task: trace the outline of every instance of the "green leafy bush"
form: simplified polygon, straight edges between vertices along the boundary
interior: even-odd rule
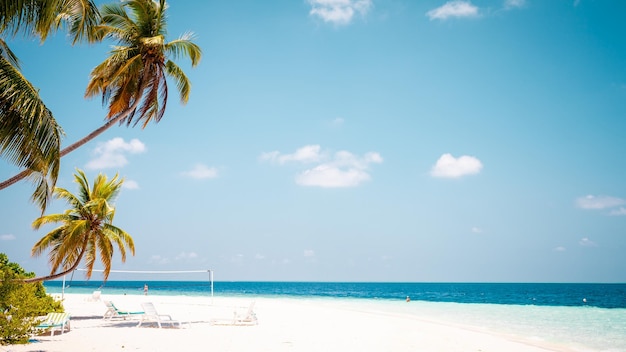
[[[27,343],[34,327],[39,323],[37,317],[45,315],[50,312],[62,312],[63,308],[61,302],[55,301],[51,296],[47,295],[44,287],[41,282],[35,283],[25,283],[21,280],[25,278],[34,277],[34,273],[28,273],[16,263],[9,262],[8,258],[4,253],[0,253],[0,345],[14,344],[19,343]]]

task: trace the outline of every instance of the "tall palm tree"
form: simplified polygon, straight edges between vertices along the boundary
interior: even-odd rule
[[[156,123],[160,121],[165,112],[168,96],[168,87],[166,77],[175,80],[181,103],[186,105],[190,94],[191,84],[184,71],[169,58],[176,59],[181,56],[189,57],[193,68],[199,63],[202,53],[200,47],[192,42],[193,34],[187,33],[172,41],[166,42],[167,27],[166,14],[167,5],[165,0],[127,0],[123,2],[105,5],[101,8],[102,22],[96,29],[96,36],[103,39],[108,38],[116,40],[118,45],[114,47],[107,59],[92,70],[85,94],[87,98],[101,95],[104,103],[108,103],[109,112],[106,118],[108,122],[98,130],[63,150],[62,156],[81,146],[114,124],[121,123],[137,125],[140,121],[143,129],[152,121]]]
[[[24,282],[34,282],[50,280],[60,277],[75,270],[84,258],[87,278],[91,277],[93,268],[99,254],[102,263],[104,267],[104,281],[107,280],[111,267],[111,263],[115,244],[119,250],[122,262],[126,261],[126,247],[135,255],[134,242],[130,235],[123,230],[113,225],[115,210],[111,203],[115,200],[121,189],[124,179],[118,179],[118,174],[109,181],[105,175],[100,174],[96,177],[91,190],[88,181],[83,171],[77,170],[74,179],[79,187],[77,196],[62,188],[55,188],[54,192],[55,198],[67,200],[71,208],[61,214],[52,214],[39,217],[33,223],[33,228],[38,229],[44,225],[54,223],[62,224],[44,236],[32,247],[32,256],[38,256],[50,248],[49,261],[51,265],[51,272],[49,276],[28,279]],[[63,270],[57,273],[59,269]]]
[[[17,35],[20,31],[29,36],[38,36],[43,42],[50,33],[62,27],[66,26],[75,43],[81,40],[96,41],[92,28],[100,21],[96,5],[91,0],[0,0],[0,156],[17,166],[26,168],[23,177],[29,176],[36,185],[32,198],[44,212],[58,175],[62,130],[40,97],[36,88],[20,73],[18,60],[5,42],[4,37]],[[2,183],[1,189],[13,183]]]
[[[150,121],[159,122],[164,114],[168,97],[167,77],[174,80],[180,96],[181,103],[185,104],[189,99],[191,84],[184,71],[169,58],[176,59],[181,56],[189,57],[193,68],[199,63],[202,53],[200,47],[192,42],[193,34],[188,32],[175,40],[166,43],[167,26],[166,15],[166,0],[125,0],[119,3],[104,5],[100,11],[102,18],[101,24],[97,26],[94,35],[97,40],[112,39],[118,42],[107,59],[92,70],[89,83],[85,93],[86,98],[101,95],[103,104],[108,104],[108,113],[105,124],[80,140],[62,150],[60,156],[64,156],[96,137],[115,124],[124,123],[128,125],[140,123],[144,129]],[[0,190],[22,179],[28,174],[28,169],[0,184]]]

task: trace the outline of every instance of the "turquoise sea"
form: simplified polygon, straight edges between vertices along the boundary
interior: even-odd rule
[[[612,284],[484,283],[347,283],[313,282],[215,282],[213,288],[214,296],[277,297],[297,299],[342,300],[346,302],[358,302],[397,314],[405,314],[471,326],[544,344],[554,344],[567,347],[570,351],[626,352],[626,284]],[[205,281],[109,281],[105,283],[94,281],[67,281],[64,290],[62,281],[45,282],[48,293],[77,293],[90,294],[95,290],[101,290],[103,294],[119,294],[142,295],[144,284],[149,285],[149,295],[170,295],[211,296],[211,284]],[[410,305],[404,301],[408,295],[411,299]]]

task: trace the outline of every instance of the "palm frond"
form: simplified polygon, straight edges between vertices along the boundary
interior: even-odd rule
[[[57,180],[60,164],[60,145],[63,132],[52,115],[51,111],[45,106],[37,91],[23,76],[15,66],[4,55],[0,57],[0,156],[17,166],[23,167],[29,170],[29,178],[35,185],[35,190],[31,199],[38,204],[43,213],[49,201],[52,190]]]
[[[31,251],[31,256],[38,256],[42,254],[49,246],[50,248],[51,243],[58,239],[63,233],[64,229],[64,226],[61,226],[51,231],[43,237],[38,241],[36,242]]]
[[[173,78],[176,84],[177,89],[179,93],[181,103],[186,104],[189,98],[191,89],[191,84],[188,78],[185,74],[183,70],[173,62],[168,60],[166,63],[166,71],[169,77]]]
[[[100,20],[100,15],[96,4],[90,0],[63,0],[60,7],[59,12],[54,20],[53,25],[55,29],[59,28],[65,23],[67,23],[67,27],[70,35],[73,39],[73,45],[80,41],[85,40],[92,43],[100,40],[95,33],[94,29]]]
[[[191,32],[187,32],[181,37],[166,44],[164,49],[168,54],[172,55],[172,59],[177,59],[181,57],[188,57],[191,61],[192,68],[193,67],[197,66],[201,60],[202,52],[201,48],[196,44],[191,41],[195,39],[195,35]]]
[[[13,66],[17,69],[19,70],[20,68],[20,63],[18,58],[2,38],[0,38],[0,56],[7,60],[9,64]]]

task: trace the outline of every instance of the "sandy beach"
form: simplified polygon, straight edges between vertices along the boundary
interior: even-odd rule
[[[65,310],[71,314],[71,330],[62,334],[36,336],[29,345],[0,346],[0,351],[22,352],[45,351],[56,352],[117,351],[364,351],[503,352],[525,352],[572,351],[560,346],[549,346],[529,338],[500,335],[480,328],[392,311],[385,311],[381,305],[370,301],[273,298],[241,298],[173,296],[103,295],[100,300],[112,300],[120,310],[141,311],[141,302],[152,302],[160,314],[166,314],[184,323],[182,328],[166,326],[160,329],[154,324],[145,324],[138,328],[139,318],[107,320],[102,318],[106,308],[103,302],[90,300],[90,295],[66,294],[64,300]],[[229,320],[236,311],[244,313],[253,301],[259,324],[250,326],[213,325],[212,320]]]

